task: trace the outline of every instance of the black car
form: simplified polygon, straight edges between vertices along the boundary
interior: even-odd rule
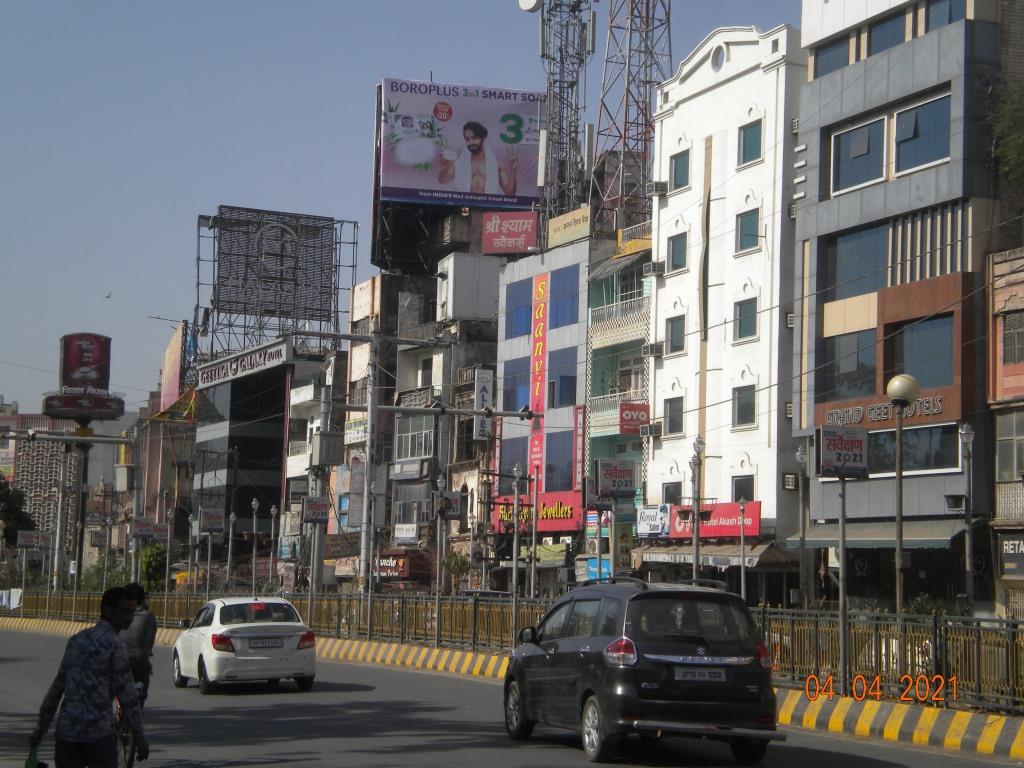
[[[653,739],[665,734],[727,740],[737,761],[756,764],[763,756],[770,740],[785,740],[776,730],[776,700],[771,681],[771,661],[742,599],[722,589],[686,584],[650,584],[639,580],[618,578],[600,583],[588,582],[559,599],[536,628],[528,627],[519,632],[520,644],[511,656],[504,683],[505,726],[512,739],[527,739],[537,723],[580,731],[587,758],[595,762],[608,758],[616,743],[631,732]]]

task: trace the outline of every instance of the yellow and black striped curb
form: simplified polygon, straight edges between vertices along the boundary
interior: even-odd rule
[[[1017,759],[1024,758],[1024,718],[869,699],[857,701],[852,698],[836,696],[830,701],[825,694],[810,702],[803,690],[780,690],[778,694],[778,721],[780,725],[902,743],[938,747],[947,750],[1008,757]]]

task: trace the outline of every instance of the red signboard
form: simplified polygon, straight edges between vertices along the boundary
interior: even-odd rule
[[[538,532],[560,532],[581,529],[583,520],[583,509],[580,494],[568,491],[560,492],[540,493],[537,526]],[[513,498],[509,497],[496,497],[493,502],[492,527],[493,531],[504,531],[506,524],[512,523],[514,512]],[[532,499],[523,494],[519,509],[520,525],[527,529],[532,525]]]
[[[574,460],[573,487],[575,491],[581,491],[584,474],[585,436],[585,413],[584,406],[576,405],[573,411],[574,434],[573,439]]]
[[[534,211],[518,211],[516,212],[488,212],[483,215],[482,250],[483,254],[506,254],[523,253],[537,247],[537,230],[538,214]]]
[[[619,402],[619,433],[625,435],[639,435],[641,426],[649,424],[650,420],[650,407],[648,403],[630,402]]]
[[[534,276],[533,306],[531,341],[530,409],[534,414],[530,428],[528,462],[530,468],[544,467],[544,435],[542,415],[544,411],[546,398],[547,321],[549,273]]]
[[[60,383],[62,387],[70,387],[74,388],[89,387],[99,390],[109,389],[111,338],[90,332],[64,335],[61,339]]]
[[[710,538],[738,538],[740,534],[740,505],[736,503],[717,503],[711,513],[710,519],[706,521],[702,520],[700,526],[701,539]],[[673,505],[670,510],[670,521],[669,538],[692,539],[692,511],[689,505],[678,506]],[[745,513],[744,536],[756,537],[760,535],[761,509],[761,501],[751,501],[745,503]]]

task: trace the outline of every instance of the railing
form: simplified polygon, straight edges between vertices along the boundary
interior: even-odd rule
[[[624,244],[634,240],[649,239],[652,237],[652,221],[647,221],[628,227],[622,228],[620,242]]]
[[[617,319],[645,313],[649,310],[650,296],[641,296],[636,298],[608,305],[594,308],[590,310],[590,318],[591,326]]]
[[[305,454],[310,452],[310,443],[307,441],[289,441],[288,446],[288,456],[296,456]]]
[[[590,415],[611,411],[615,412],[617,419],[618,405],[622,402],[646,402],[648,395],[647,390],[643,389],[635,389],[607,395],[602,395],[589,398],[588,405]]]

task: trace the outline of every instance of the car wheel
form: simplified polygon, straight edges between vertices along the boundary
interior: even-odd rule
[[[203,695],[207,695],[211,693],[215,690],[215,685],[209,678],[207,674],[203,660],[201,658],[198,663],[198,669],[199,685],[200,691]]]
[[[586,702],[583,709],[581,720],[581,729],[582,745],[588,759],[592,762],[604,762],[610,757],[615,739],[605,733],[604,726],[599,704],[596,696],[591,696]]]
[[[307,677],[294,678],[300,692],[308,692],[312,690],[314,682],[314,677],[311,676]]]
[[[515,740],[524,740],[529,738],[534,728],[535,723],[526,718],[526,712],[520,688],[518,682],[514,680],[506,687],[504,708],[506,729],[509,736]]]
[[[177,688],[182,688],[186,687],[188,683],[188,679],[182,675],[180,661],[177,652],[173,653],[172,668],[172,679],[173,685]]]
[[[764,756],[768,745],[768,741],[759,739],[733,739],[730,743],[731,750],[736,760],[742,764],[758,764]]]

